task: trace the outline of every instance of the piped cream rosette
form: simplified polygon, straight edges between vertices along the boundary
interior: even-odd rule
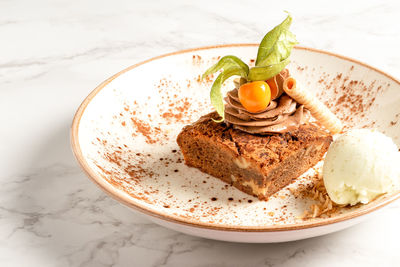
[[[343,125],[341,121],[320,101],[312,94],[309,91],[299,88],[296,81],[293,77],[288,77],[283,84],[283,88],[286,93],[298,103],[304,105],[317,120],[327,129],[333,134],[339,133],[343,130]]]

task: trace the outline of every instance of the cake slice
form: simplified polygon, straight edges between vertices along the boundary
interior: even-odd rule
[[[185,126],[177,138],[177,142],[180,147],[187,165],[198,168],[202,171],[218,178],[234,186],[244,192],[256,196],[262,200],[266,200],[273,194],[289,184],[321,160],[332,141],[331,135],[317,125],[310,123],[301,125],[295,130],[280,134],[266,135],[254,135],[229,127],[224,123],[217,123],[212,120],[220,117],[214,112],[202,117],[196,122],[191,125]]]

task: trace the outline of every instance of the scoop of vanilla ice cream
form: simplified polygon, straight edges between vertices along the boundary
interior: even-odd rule
[[[335,202],[339,204],[349,204],[354,205],[360,202],[365,204],[379,195],[400,189],[400,153],[391,138],[375,130],[361,129],[356,129],[348,132],[342,135],[333,142],[328,150],[324,163],[323,170],[323,177],[325,186],[330,198]]]

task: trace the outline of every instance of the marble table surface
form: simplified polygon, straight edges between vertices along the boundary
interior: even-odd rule
[[[293,29],[302,45],[328,50],[361,60],[400,78],[400,28],[398,24],[400,4],[397,0],[379,1],[307,1],[137,1],[100,1],[0,0],[0,161],[0,266],[246,266],[400,266],[399,240],[400,202],[398,201],[383,209],[364,223],[338,233],[306,240],[279,244],[242,244],[222,242],[193,237],[160,227],[111,199],[86,178],[73,157],[69,143],[69,129],[75,111],[84,97],[102,81],[122,69],[150,57],[177,50],[215,44],[259,42],[265,32],[285,17],[283,10],[290,10],[294,17]]]

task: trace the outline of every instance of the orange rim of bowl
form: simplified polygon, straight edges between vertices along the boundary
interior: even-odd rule
[[[316,221],[305,221],[298,223],[282,225],[252,226],[240,226],[221,224],[216,224],[201,222],[178,216],[165,214],[158,210],[149,208],[143,205],[123,191],[108,183],[104,176],[96,173],[89,165],[83,156],[80,146],[78,133],[81,118],[86,108],[94,97],[106,86],[112,81],[121,75],[135,68],[152,61],[166,57],[181,54],[204,50],[232,47],[255,47],[259,44],[247,43],[240,44],[228,44],[211,46],[182,50],[154,57],[131,66],[121,71],[104,81],[91,92],[83,101],[76,112],[71,127],[71,144],[73,152],[79,164],[89,178],[109,195],[118,201],[136,210],[148,215],[170,222],[193,227],[223,231],[252,232],[265,232],[290,231],[330,225],[336,223],[342,222],[368,214],[400,198],[400,192],[396,192],[389,195],[385,195],[362,207],[348,213],[334,217]],[[354,59],[329,52],[312,48],[297,46],[294,49],[304,50],[336,57],[371,69],[385,76],[400,86],[400,81],[380,70],[369,65]]]

